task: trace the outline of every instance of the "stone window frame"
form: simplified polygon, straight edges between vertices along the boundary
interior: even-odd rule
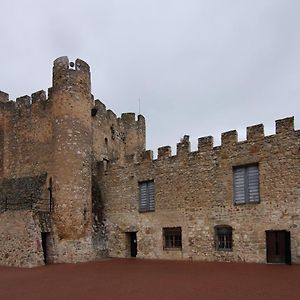
[[[139,212],[154,212],[155,210],[155,183],[153,179],[149,180],[146,180],[138,182],[139,190]]]
[[[234,165],[232,175],[233,177],[233,200],[235,205],[254,203],[260,203],[260,176],[259,163],[250,163],[252,164],[247,164],[235,166]],[[251,171],[257,171],[257,175],[255,174],[250,174]],[[238,180],[242,180],[243,181],[239,183]],[[250,188],[252,184],[254,187]],[[250,195],[252,191],[253,195]]]
[[[165,227],[162,229],[163,233],[163,250],[177,250],[181,251],[182,249],[182,229],[179,225],[178,227]]]
[[[232,251],[233,249],[233,236],[232,231],[233,233],[233,228],[229,225],[217,225],[214,227],[215,233],[215,242],[216,250],[219,251]]]

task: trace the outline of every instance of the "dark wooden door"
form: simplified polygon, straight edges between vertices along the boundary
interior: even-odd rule
[[[47,232],[42,232],[41,234],[42,242],[42,246],[44,259],[44,263],[47,264],[48,262],[48,256],[49,252],[48,254],[49,238],[49,233]]]
[[[131,257],[136,257],[137,253],[137,236],[136,232],[130,232],[130,251]]]
[[[291,262],[290,240],[290,232],[283,230],[269,230],[271,231],[266,231],[266,238],[267,258],[267,262],[270,263],[285,263],[290,264]]]

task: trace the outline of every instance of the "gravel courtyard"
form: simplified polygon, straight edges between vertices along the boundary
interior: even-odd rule
[[[66,299],[70,300],[83,299],[179,299],[282,299],[300,299],[300,265],[273,265],[229,263],[209,263],[197,262],[130,259],[111,259],[90,263],[52,265],[31,269],[24,269],[4,267],[0,267],[0,300],[7,300],[20,299],[25,300],[44,299]]]

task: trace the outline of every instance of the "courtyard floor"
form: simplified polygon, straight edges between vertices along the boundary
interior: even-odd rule
[[[300,265],[283,265],[245,264],[235,263],[213,263],[178,261],[143,260],[139,259],[112,259],[89,263],[51,265],[30,269],[0,267],[0,300],[7,300],[21,299],[25,300],[44,299],[42,300],[53,299],[57,300],[64,299],[72,300],[81,299],[112,299],[132,300],[137,299],[251,299],[300,299]]]

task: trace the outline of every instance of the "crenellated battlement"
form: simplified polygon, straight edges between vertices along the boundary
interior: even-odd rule
[[[41,90],[36,92],[31,95],[32,103],[33,104],[41,102],[43,102],[47,101],[47,99],[46,92],[43,90]]]
[[[231,146],[237,143],[238,141],[238,134],[236,130],[230,130],[232,131],[223,132],[221,135],[221,145],[222,147],[226,147]]]
[[[0,102],[3,103],[10,101],[9,100],[9,94],[6,93],[2,91],[0,91]]]
[[[254,141],[263,140],[265,136],[264,133],[264,126],[263,124],[260,124],[256,125],[247,127],[247,141]]]
[[[204,153],[212,150],[213,148],[213,137],[211,136],[205,136],[207,137],[202,137],[198,138],[198,149],[199,153]]]
[[[82,60],[77,58],[75,62],[69,62],[68,56],[64,56],[56,59],[53,64],[53,81],[52,79],[53,87],[53,92],[56,91],[63,90],[72,91],[85,94],[88,93],[89,95],[91,90],[90,73],[90,68],[88,64]]]
[[[98,99],[94,101],[94,106],[91,111],[92,120],[95,136],[94,135],[95,145],[95,154],[97,158],[101,160],[102,158],[115,160],[118,159],[124,159],[126,155],[126,161],[130,161],[130,157],[135,157],[135,153],[141,154],[145,149],[145,118],[141,115],[136,116],[133,112],[124,113],[119,117],[111,110],[106,108],[106,106]]]
[[[135,124],[135,113],[130,113],[131,112],[127,113],[122,113],[121,117],[121,121],[125,124],[123,125],[127,125],[125,126],[130,125],[128,126],[132,125],[134,122]]]
[[[293,131],[294,131],[294,117],[287,117],[289,118],[279,119],[281,120],[276,120],[276,134],[280,134],[289,133]]]
[[[151,150],[147,150],[143,152],[142,155],[142,159],[145,160],[149,161],[153,161],[153,151]]]
[[[264,124],[259,124],[247,127],[247,136],[245,141],[238,141],[238,134],[236,130],[233,130],[221,133],[221,146],[214,146],[214,141],[212,136],[202,137],[198,138],[198,150],[191,152],[190,140],[188,135],[184,135],[184,136],[177,145],[176,154],[172,156],[172,150],[170,146],[163,146],[158,148],[158,157],[153,161],[160,161],[172,157],[173,160],[180,159],[191,155],[193,156],[211,154],[222,151],[233,152],[239,151],[241,144],[245,147],[248,145],[260,145],[265,142],[269,143],[273,141],[279,141],[283,139],[288,139],[293,137],[295,133],[300,131],[294,131],[294,117],[289,117],[275,121],[276,131],[274,135],[265,136],[264,131]],[[149,160],[149,154],[143,154],[140,160]],[[149,150],[144,153],[148,153]]]
[[[186,155],[191,152],[191,147],[189,139],[189,135],[184,135],[184,136],[177,145],[177,155]]]
[[[158,159],[162,159],[170,157],[172,154],[171,147],[169,146],[165,146],[158,148]]]
[[[95,102],[95,107],[97,110],[97,114],[99,111],[99,114],[106,113],[107,109],[106,111],[106,105],[103,103],[98,99],[96,99]]]
[[[90,72],[90,68],[88,64],[84,61],[78,58],[75,60],[75,64],[74,62],[69,62],[69,58],[67,56],[63,56],[54,60],[53,65],[53,70],[56,71],[67,70],[71,70],[85,72]]]
[[[138,126],[144,126],[145,122],[145,120],[144,116],[140,115],[139,114],[136,118],[136,114],[131,112],[121,114],[121,117],[118,117],[111,109],[107,109],[105,104],[103,103],[98,99],[97,100],[96,98],[94,107],[92,109],[92,116],[96,119],[106,119],[115,122],[119,126],[123,128],[135,128]]]
[[[22,96],[18,97],[15,101],[11,100],[9,100],[9,94],[8,94],[4,92],[0,91],[0,111],[2,110],[6,111],[15,112],[34,109],[35,110],[39,107],[43,109],[44,109],[48,102],[49,102],[45,91],[44,90],[40,90],[31,94],[31,96],[27,95]]]
[[[31,97],[27,95],[20,97],[16,99],[16,106],[17,108],[28,107],[31,105]]]

